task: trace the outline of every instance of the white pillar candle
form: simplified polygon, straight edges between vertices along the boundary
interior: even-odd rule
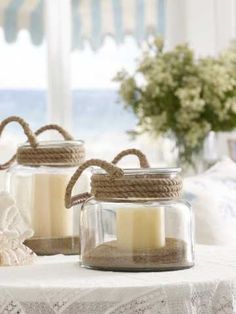
[[[73,213],[72,209],[66,209],[64,205],[64,197],[67,184],[71,176],[67,174],[47,174],[43,173],[41,174],[37,174],[34,176],[32,202],[32,223],[34,231],[34,237],[46,237],[44,238],[53,237],[64,237],[73,235]]]
[[[136,208],[121,208],[117,210],[117,241],[119,249],[132,250],[136,250],[157,249],[165,246],[165,226],[164,207],[157,208],[151,207],[138,207]]]

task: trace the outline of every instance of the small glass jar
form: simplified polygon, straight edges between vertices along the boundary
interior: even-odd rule
[[[76,167],[84,161],[83,151],[81,154],[81,160],[76,162],[72,165],[71,160],[61,162],[56,160],[48,160],[38,164],[31,163],[17,164],[9,169],[7,175],[7,189],[16,200],[16,204],[25,219],[34,231],[34,236],[25,243],[28,246],[36,253],[40,255],[65,254],[78,254],[80,250],[79,228],[78,224],[80,213],[80,207],[66,209],[64,203],[65,190],[68,182]],[[38,149],[57,149],[73,147],[73,149],[83,150],[84,145],[82,141],[64,140],[58,141],[49,141],[39,142]],[[88,190],[89,182],[88,173],[84,173],[83,178],[77,192],[84,192]],[[32,149],[31,144],[24,144],[19,146],[18,151]]]
[[[83,204],[81,212],[81,255],[82,265],[89,268],[105,270],[126,271],[152,271],[175,270],[189,268],[194,265],[193,222],[192,210],[190,204],[186,201],[178,197],[123,197],[119,197],[118,191],[115,198],[107,199],[97,199],[95,196],[89,199]],[[132,177],[142,182],[142,179],[147,177],[151,180],[156,180],[161,178],[174,180],[182,170],[175,168],[158,169],[148,168],[146,169],[123,169],[125,179]],[[95,175],[104,173],[102,170],[96,170]]]

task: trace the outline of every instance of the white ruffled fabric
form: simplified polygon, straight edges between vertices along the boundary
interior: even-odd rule
[[[0,266],[6,266],[21,265],[30,264],[33,262],[35,255],[30,249],[23,244],[25,240],[33,235],[33,232],[24,221],[18,209],[15,205],[15,201],[8,193],[3,191],[4,192],[0,192]]]
[[[236,163],[227,158],[219,162],[204,173],[184,180],[184,196],[192,205],[195,214],[196,230],[196,242],[200,244],[217,245],[236,247],[236,167]]]

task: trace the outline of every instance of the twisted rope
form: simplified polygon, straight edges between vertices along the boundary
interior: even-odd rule
[[[124,150],[117,155],[113,160],[112,162],[113,164],[117,164],[122,158],[128,155],[136,155],[138,158],[140,163],[140,167],[143,168],[150,168],[149,163],[146,157],[140,150],[136,149],[126,149],[128,150]]]
[[[37,136],[48,130],[55,130],[59,132],[63,137],[66,140],[74,140],[74,139],[71,134],[68,133],[65,129],[60,126],[56,124],[50,124],[40,127],[37,131],[36,129],[35,135]]]
[[[38,145],[36,136],[35,135],[30,128],[29,124],[23,119],[17,116],[10,116],[1,122],[0,127],[0,136],[1,136],[4,129],[8,124],[12,122],[16,122],[22,126],[24,133],[26,136],[29,142],[32,147],[36,147]]]
[[[83,145],[80,145],[71,143],[67,145],[64,144],[56,147],[48,146],[34,148],[28,147],[23,146],[18,148],[17,153],[17,163],[23,165],[51,165],[49,164],[56,165],[60,165],[77,166],[84,160],[85,156],[85,151]]]
[[[102,160],[96,159],[90,159],[81,165],[76,171],[71,178],[68,184],[66,189],[65,200],[65,204],[66,208],[69,208],[77,204],[83,203],[84,202],[93,195],[89,193],[85,193],[79,194],[75,196],[71,196],[72,191],[75,184],[85,169],[86,169],[92,166],[97,166],[105,170],[108,174],[107,176],[108,176],[111,182],[112,182],[117,178],[123,176],[123,170],[119,168],[112,164]]]
[[[125,175],[122,169],[114,165],[118,161],[125,156],[132,154],[136,155],[139,158],[141,167],[148,168],[148,161],[141,151],[134,149],[123,151],[113,159],[112,164],[98,159],[92,159],[80,166],[72,177],[66,189],[65,202],[66,207],[69,208],[74,205],[85,202],[89,198],[92,196],[99,200],[123,199],[132,198],[156,198],[167,199],[180,197],[182,188],[182,180],[180,176],[176,175],[173,177],[164,177],[159,174],[153,173],[130,174]],[[91,166],[98,166],[104,169],[108,173],[94,174],[91,179],[91,193],[84,193],[71,197],[72,189],[84,170]]]
[[[18,148],[16,154],[8,161],[0,166],[0,170],[4,170],[7,169],[17,160],[18,163],[22,165],[31,165],[31,166],[55,164],[60,165],[77,166],[84,161],[85,157],[85,153],[84,146],[72,142],[73,138],[68,132],[61,127],[55,124],[49,124],[39,128],[34,134],[31,130],[29,124],[25,122],[22,118],[15,116],[11,116],[1,122],[0,127],[0,136],[8,123],[13,122],[19,123],[22,127],[29,143],[29,145],[24,145]],[[40,146],[37,140],[37,136],[48,130],[55,130],[59,132],[68,143],[61,143],[57,145],[53,146],[46,145]]]
[[[35,135],[31,130],[29,124],[23,119],[17,116],[10,116],[2,121],[0,124],[0,136],[1,136],[4,129],[9,123],[13,122],[17,122],[23,129],[24,133],[26,136],[31,146],[34,148],[38,145],[36,136]],[[0,164],[0,170],[5,170],[7,169],[15,162],[16,158],[16,154],[12,156],[11,159],[6,162],[2,164]]]

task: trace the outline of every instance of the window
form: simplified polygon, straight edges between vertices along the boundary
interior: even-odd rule
[[[4,57],[0,58],[0,64],[4,70],[0,75],[0,93],[1,119],[9,115],[19,115],[28,120],[34,129],[49,121],[56,122],[72,130],[74,135],[85,140],[87,144],[88,157],[94,156],[110,159],[121,149],[131,146],[144,146],[142,140],[132,142],[126,132],[133,129],[136,124],[136,117],[130,112],[125,109],[119,98],[117,91],[117,85],[112,80],[118,70],[124,67],[133,71],[136,59],[139,55],[141,45],[136,43],[138,38],[141,44],[145,29],[136,18],[144,18],[141,12],[136,10],[145,6],[144,2],[137,3],[131,0],[131,4],[121,1],[123,11],[118,11],[122,8],[113,1],[107,0],[100,3],[96,1],[88,8],[88,1],[72,1],[70,6],[70,2],[64,0],[54,1],[40,1],[28,8],[30,1],[23,1],[20,7],[14,7],[14,1],[5,7],[0,7],[6,22],[2,24],[1,39]],[[104,33],[110,32],[109,28],[114,21],[113,36],[119,36],[119,18],[124,34],[118,39],[124,43],[117,45],[112,36],[104,36],[103,42],[94,40],[96,24],[91,24],[91,33],[87,33],[88,39],[83,41],[83,50],[72,49],[76,44],[71,39],[74,35],[70,26],[72,21],[72,29],[79,25],[78,20],[92,23],[92,18],[100,13],[104,18],[104,14],[119,14],[102,25]],[[146,13],[151,18],[149,23],[158,26],[157,21],[154,17],[162,12],[151,12],[150,7],[157,4],[159,9],[164,3],[160,0],[156,1],[150,0],[151,5]],[[16,127],[10,127],[8,134],[15,135],[11,137],[14,142],[23,141],[23,134],[15,139]],[[44,39],[43,43],[37,41],[37,30],[42,31],[42,22],[44,26]],[[142,31],[135,40],[133,36],[125,36],[126,33],[134,34],[138,31]],[[27,22],[29,29],[21,31],[17,28],[27,27]],[[86,25],[80,29],[86,33]],[[103,38],[102,29],[101,31],[99,39]],[[42,12],[42,4],[44,8],[44,16]],[[8,26],[11,21],[12,29]],[[5,40],[13,42],[8,44]],[[96,2],[99,7],[95,8]],[[70,87],[72,92],[70,96]],[[92,42],[91,46],[88,41]]]
[[[34,46],[30,41],[28,31],[21,31],[18,36],[18,40],[12,44],[7,44],[2,30],[0,30],[0,44],[1,48],[0,57],[0,118],[1,120],[11,115],[18,115],[24,118],[32,125],[33,129],[36,129],[47,122],[47,95],[46,90],[47,82],[46,59],[46,48],[44,43],[38,47]],[[18,132],[19,128],[15,125],[9,127],[7,131],[1,138],[1,152],[0,160],[2,161],[7,159],[15,150],[17,144],[26,140],[22,132]]]
[[[133,71],[136,57],[140,54],[140,49],[132,38],[126,38],[125,42],[118,47],[113,39],[108,37],[106,38],[102,47],[97,51],[93,51],[90,45],[86,44],[84,50],[80,51],[72,51],[71,60],[73,95],[73,131],[75,135],[85,139],[88,145],[88,155],[112,159],[115,153],[120,151],[123,148],[132,145],[136,145],[130,139],[126,132],[134,128],[136,124],[136,118],[132,113],[125,109],[118,95],[116,83],[112,81],[116,73],[122,68],[128,68]]]
[[[33,127],[35,128],[46,122],[46,90],[47,82],[46,59],[46,54],[45,43],[38,47],[34,46],[30,41],[28,31],[21,31],[16,42],[10,45],[6,43],[2,29],[0,32],[0,44],[1,48],[0,61],[0,97],[1,119],[9,115],[20,115],[33,123]]]
[[[140,56],[142,44],[148,36],[161,34],[165,37],[166,47],[172,47],[177,43],[187,41],[200,54],[213,54],[225,47],[236,34],[236,9],[235,0],[222,1],[218,0],[182,0],[178,1],[166,0],[105,0],[101,1],[73,0],[31,0],[0,2],[0,42],[1,46],[0,61],[0,119],[12,114],[20,115],[32,124],[33,130],[49,121],[58,123],[71,130],[76,137],[84,139],[87,144],[88,157],[94,156],[110,159],[121,149],[133,146],[143,149],[150,155],[153,162],[161,165],[172,162],[171,143],[162,139],[156,140],[143,136],[132,142],[126,132],[135,127],[136,117],[124,108],[117,93],[117,86],[112,80],[117,71],[123,67],[131,71],[134,69],[136,59]],[[16,142],[23,139],[23,134],[18,138],[11,138]],[[13,126],[10,133],[16,133]]]

